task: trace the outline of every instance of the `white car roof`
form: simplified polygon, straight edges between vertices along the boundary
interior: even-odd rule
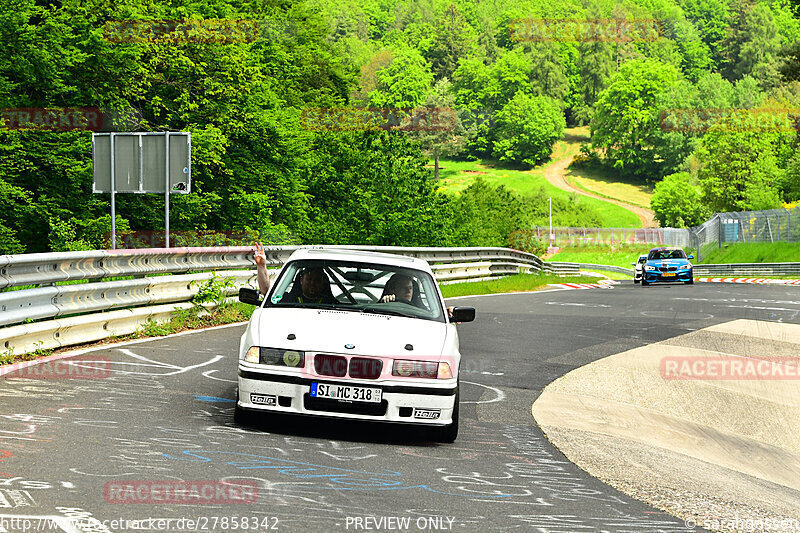
[[[342,248],[328,248],[320,246],[299,249],[292,253],[287,262],[297,260],[329,260],[363,262],[369,262],[384,265],[396,266],[408,268],[414,268],[425,271],[432,274],[430,267],[426,261],[418,258],[396,254],[392,254]]]

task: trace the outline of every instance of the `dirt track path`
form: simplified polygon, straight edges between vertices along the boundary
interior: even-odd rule
[[[658,223],[654,220],[654,213],[650,210],[624,202],[594,194],[575,187],[568,182],[565,175],[567,167],[573,161],[574,153],[553,163],[545,169],[544,175],[548,182],[558,188],[563,190],[598,199],[617,205],[634,213],[640,218],[643,227],[647,228],[652,227],[658,227]]]

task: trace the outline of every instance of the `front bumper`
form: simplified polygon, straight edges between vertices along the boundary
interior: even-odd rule
[[[687,282],[693,280],[693,269],[686,269],[672,272],[650,271],[644,271],[644,280],[649,283],[664,282]]]
[[[434,426],[443,426],[452,423],[452,416],[456,398],[457,382],[455,378],[451,380],[432,380],[431,385],[404,380],[338,380],[334,378],[299,375],[289,375],[257,370],[240,365],[238,371],[238,393],[237,404],[242,410],[316,416],[358,420],[366,420]],[[377,388],[382,388],[382,399],[381,403],[349,402],[312,398],[309,393],[313,382]],[[427,418],[437,412],[437,418]]]

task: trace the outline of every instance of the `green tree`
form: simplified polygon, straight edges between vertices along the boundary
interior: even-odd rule
[[[758,82],[752,77],[747,75],[734,84],[733,107],[748,109],[753,108],[760,104],[763,98],[763,93],[759,87]]]
[[[460,58],[467,56],[476,38],[474,31],[455,3],[450,3],[436,25],[436,31],[432,46],[429,51],[428,57],[436,79],[451,78],[458,65]]]
[[[308,193],[310,198],[308,231],[302,236],[305,242],[324,244],[358,244],[427,246],[450,244],[451,221],[447,198],[435,190],[436,185],[425,166],[427,161],[413,141],[402,132],[366,132],[361,133],[328,133],[319,135],[310,146],[312,160],[307,170]]]
[[[708,218],[710,211],[702,204],[700,191],[689,173],[683,172],[666,176],[663,180],[656,184],[650,204],[661,227],[675,227],[679,228],[697,226]]]
[[[726,40],[726,71],[731,79],[739,79],[746,75],[752,76],[763,90],[778,85],[781,64],[778,55],[782,46],[781,37],[775,24],[772,12],[768,5],[761,3],[752,4],[749,0],[743,0],[736,4],[731,30]]]
[[[412,108],[421,104],[430,88],[433,77],[430,67],[421,54],[416,49],[406,46],[401,46],[394,49],[393,59],[390,65],[377,72],[377,88],[369,93],[369,104],[374,107],[405,108]]]
[[[696,107],[700,108],[723,109],[734,107],[734,86],[717,72],[708,72],[699,77],[696,85],[698,94],[697,98]]]
[[[533,166],[549,159],[554,144],[561,136],[565,127],[565,119],[557,102],[545,96],[531,96],[519,91],[497,115],[497,124],[496,139],[493,146],[494,155],[501,161],[507,161],[522,165]]]
[[[654,138],[659,132],[659,97],[673,89],[680,77],[676,67],[648,59],[627,62],[612,79],[611,84],[601,93],[591,124],[592,146],[601,150],[606,163],[631,175],[646,176],[657,171],[657,154],[654,147]]]
[[[784,172],[779,165],[779,156],[781,145],[791,142],[786,133],[760,131],[755,125],[753,112],[741,110],[730,114],[713,126],[703,138],[698,154],[701,165],[698,176],[704,204],[716,212],[755,210],[776,208],[780,206],[780,193],[775,184],[783,181]],[[783,126],[790,130],[787,122]]]
[[[778,184],[783,200],[788,203],[800,201],[800,152],[796,152],[794,156],[788,165],[783,180]]]
[[[508,246],[509,237],[516,229],[529,227],[529,214],[524,201],[514,193],[503,186],[493,187],[481,178],[479,178],[459,194],[453,201],[453,214],[454,242],[461,246]]]
[[[569,81],[566,74],[566,69],[561,54],[561,48],[557,43],[549,42],[531,43],[530,50],[526,53],[529,63],[529,80],[533,95],[546,96],[562,102],[567,96],[570,90]]]
[[[464,149],[469,137],[469,133],[462,123],[461,117],[462,113],[455,108],[455,99],[451,92],[451,84],[447,78],[443,78],[436,84],[424,103],[419,109],[419,113],[425,112],[426,120],[419,123],[420,128],[412,133],[413,138],[419,141],[423,151],[427,155],[434,158],[434,179],[438,181],[439,177],[439,157],[459,154]]]
[[[682,0],[680,4],[688,19],[698,30],[703,41],[711,51],[711,57],[713,64],[720,65],[724,58],[724,41],[728,30],[729,8],[729,3],[716,0]]]
[[[588,123],[591,119],[592,109],[600,94],[607,85],[615,69],[613,50],[610,44],[603,40],[599,39],[580,43],[578,47],[579,52],[578,61],[580,80],[579,90],[582,98],[583,107],[577,111],[579,123]]]

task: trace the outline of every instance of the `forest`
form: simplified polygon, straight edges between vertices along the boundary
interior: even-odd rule
[[[127,118],[130,131],[189,131],[192,135],[192,193],[171,195],[171,228],[175,232],[235,233],[270,244],[362,244],[424,246],[506,246],[513,231],[548,222],[547,193],[521,195],[479,180],[458,194],[443,194],[437,186],[439,158],[490,160],[510,168],[527,169],[546,163],[565,127],[588,125],[592,136],[574,163],[656,183],[651,205],[663,226],[694,226],[714,212],[777,208],[800,200],[800,140],[800,19],[797,5],[781,0],[579,0],[529,1],[401,0],[289,1],[0,0],[0,109],[0,254],[108,248],[111,223],[109,194],[92,194],[92,130],[84,124],[43,122],[49,110],[96,109]],[[121,194],[116,196],[117,232],[164,231],[164,196]],[[597,215],[576,197],[552,202],[554,225],[596,226]],[[359,116],[387,117],[387,109],[397,121],[363,121]],[[337,120],[311,120],[330,111],[339,110]],[[428,127],[433,116],[447,127]]]

